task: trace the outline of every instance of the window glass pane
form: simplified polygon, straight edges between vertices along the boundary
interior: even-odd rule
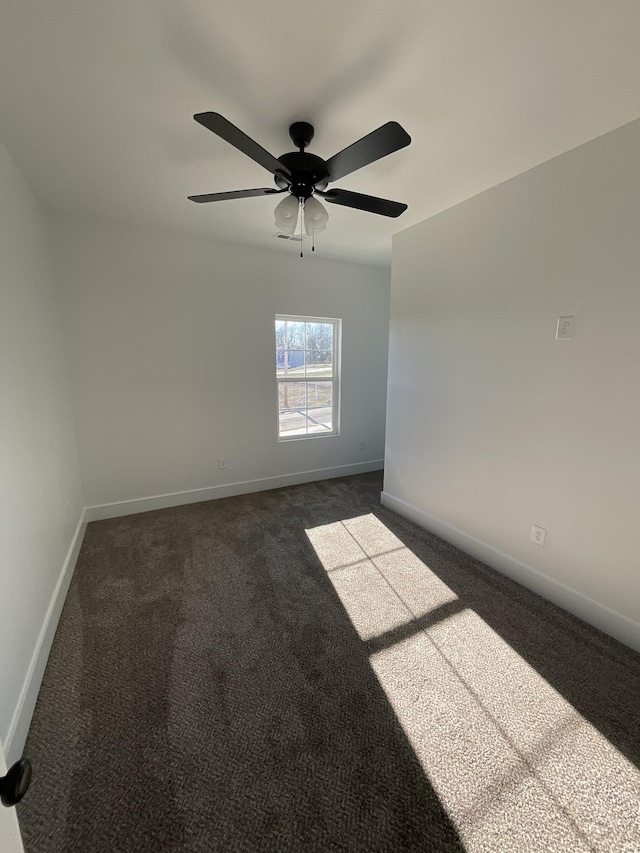
[[[299,410],[280,411],[279,415],[279,435],[284,436],[303,435],[307,434],[307,419],[303,409]]]
[[[307,384],[307,404],[309,408],[320,406],[332,406],[332,382],[318,381],[309,381]]]
[[[306,383],[302,382],[278,382],[279,402],[279,410],[302,409],[306,408]]]
[[[316,382],[312,381],[307,383],[307,400],[308,432],[313,433],[331,431],[333,420],[332,395],[332,382]]]
[[[307,430],[306,405],[306,382],[278,382],[279,402],[279,435],[289,435],[306,434]]]
[[[279,416],[279,435],[288,437],[308,434],[307,427],[307,419],[302,411],[296,411],[294,412],[282,412]]]
[[[276,349],[283,349],[285,346],[285,322],[282,320],[276,320],[275,323]]]
[[[292,349],[305,349],[305,322],[289,321],[283,321],[285,325],[285,347]]]
[[[276,350],[276,371],[279,376],[298,376],[303,377],[305,374],[305,352],[302,350]]]
[[[319,377],[328,377],[332,376],[332,362],[331,364],[332,355],[331,351],[314,350],[307,352],[306,357],[307,370],[305,375],[310,378]]]
[[[285,350],[284,355],[284,375],[305,377],[305,352],[302,350]]]
[[[333,350],[333,324],[327,323],[306,323],[306,349],[311,350]]]
[[[316,411],[313,412],[314,417],[309,419],[308,432],[310,434],[314,434],[330,432],[333,428],[332,421],[332,416],[333,410],[331,406],[319,413]]]

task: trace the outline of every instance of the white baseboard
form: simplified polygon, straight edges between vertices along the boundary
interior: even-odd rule
[[[640,653],[640,624],[548,576],[536,569],[502,552],[449,524],[384,491],[380,494],[382,504],[457,547],[461,550],[500,572]]]
[[[273,489],[310,482],[364,473],[383,469],[384,460],[373,460],[365,462],[282,475],[209,487],[87,507],[85,511],[85,521],[90,522],[189,504]]]
[[[86,528],[85,511],[83,511],[65,559],[48,607],[8,731],[6,741],[4,745],[6,762],[8,767],[21,757],[53,640],[80,550]]]

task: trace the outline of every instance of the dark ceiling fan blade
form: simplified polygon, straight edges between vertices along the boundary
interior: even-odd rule
[[[404,212],[407,208],[406,204],[337,188],[322,192],[316,191],[322,198],[328,202],[337,204],[373,213],[395,218]]]
[[[411,138],[398,122],[389,122],[372,132],[336,154],[326,162],[332,183],[361,168],[410,144]]]
[[[256,142],[218,113],[210,112],[206,112],[193,115],[196,121],[232,145],[269,171],[274,174],[280,173],[290,177],[290,171],[285,167],[272,155]]]
[[[200,203],[252,197],[264,195],[278,194],[285,191],[272,188],[258,188],[252,189],[207,194],[188,196],[189,200]]]

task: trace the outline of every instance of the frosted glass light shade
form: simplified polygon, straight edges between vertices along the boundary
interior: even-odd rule
[[[298,199],[290,193],[276,207],[274,213],[276,225],[282,233],[293,235],[299,224],[299,212],[300,204]],[[304,226],[307,237],[326,230],[329,218],[329,214],[323,205],[312,196],[304,201]]]
[[[274,213],[276,226],[284,233],[293,235],[298,221],[299,207],[299,202],[297,198],[292,195],[287,195],[276,207]]]
[[[304,208],[304,221],[305,229],[308,235],[316,234],[326,230],[329,218],[329,214],[325,208],[317,199],[312,196],[305,201]]]

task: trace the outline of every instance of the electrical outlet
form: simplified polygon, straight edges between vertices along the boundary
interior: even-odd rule
[[[544,546],[546,537],[546,529],[534,524],[532,527],[531,536],[531,541],[536,544],[540,546]]]
[[[556,334],[556,340],[562,340],[573,339],[575,336],[575,315],[565,315],[558,318]]]
[[[227,459],[222,457],[218,458],[218,466],[219,470],[225,470],[227,467]]]

